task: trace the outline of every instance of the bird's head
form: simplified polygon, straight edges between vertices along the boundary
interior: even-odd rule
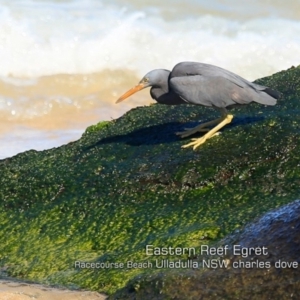
[[[157,69],[149,72],[143,77],[137,85],[129,90],[120,97],[116,102],[117,103],[118,103],[124,100],[133,94],[145,88],[150,87],[159,87],[163,85],[163,84],[167,84],[170,71],[162,69]]]

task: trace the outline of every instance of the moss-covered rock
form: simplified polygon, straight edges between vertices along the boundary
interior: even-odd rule
[[[142,273],[149,273],[150,277],[156,270],[149,268],[118,269],[114,268],[84,269],[75,266],[75,261],[106,263],[125,263],[130,260],[136,262],[155,261],[153,257],[146,256],[145,247],[149,244],[160,247],[194,247],[217,241],[271,209],[281,206],[299,197],[300,189],[300,140],[299,136],[300,108],[300,68],[296,67],[258,81],[278,90],[284,94],[275,107],[264,107],[257,104],[231,110],[235,117],[232,123],[223,129],[221,135],[211,139],[195,151],[181,148],[189,139],[180,139],[173,133],[218,116],[216,112],[207,108],[188,105],[172,106],[154,105],[133,109],[118,119],[86,131],[80,140],[58,148],[39,152],[32,150],[0,161],[0,254],[1,264],[7,275],[45,283],[90,289],[111,293],[124,286],[127,281]]]
[[[136,300],[155,300],[166,299],[187,300],[210,299],[214,300],[221,299],[263,299],[297,299],[300,292],[300,275],[299,271],[300,265],[299,255],[300,251],[300,199],[268,213],[258,220],[250,224],[241,232],[236,233],[207,248],[213,250],[218,249],[223,252],[222,255],[201,255],[192,261],[198,263],[201,268],[184,270],[178,270],[137,277],[125,287],[109,299]],[[219,267],[215,267],[214,262],[219,263]]]

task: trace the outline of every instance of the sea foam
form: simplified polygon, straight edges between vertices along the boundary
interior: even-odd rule
[[[93,0],[60,2],[26,0],[22,1],[4,2],[0,3],[0,76],[27,77],[34,77],[64,73],[71,74],[100,72],[105,69],[126,69],[135,71],[140,76],[152,69],[159,68],[171,69],[178,61],[198,61],[215,64],[233,71],[251,80],[265,76],[299,63],[300,43],[300,22],[274,15],[261,18],[247,18],[243,20],[235,18],[227,18],[224,10],[224,16],[201,13],[183,18],[178,10],[178,18],[167,19],[162,16],[159,7],[153,8],[146,7],[134,10],[129,6],[113,4]]]

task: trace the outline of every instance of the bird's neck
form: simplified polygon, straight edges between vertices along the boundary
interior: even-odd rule
[[[155,99],[160,97],[164,95],[169,93],[168,85],[163,85],[165,86],[155,86],[151,88],[150,93],[152,97],[153,98]]]
[[[171,105],[175,105],[184,104],[185,102],[176,94],[172,91],[170,91],[168,90],[168,86],[167,86],[163,88],[161,87],[152,87],[150,91],[151,97],[161,104]]]

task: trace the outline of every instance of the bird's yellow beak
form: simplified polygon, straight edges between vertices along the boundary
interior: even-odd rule
[[[117,103],[118,103],[124,100],[133,94],[147,87],[144,83],[141,83],[137,85],[129,90],[120,97],[116,102]]]

